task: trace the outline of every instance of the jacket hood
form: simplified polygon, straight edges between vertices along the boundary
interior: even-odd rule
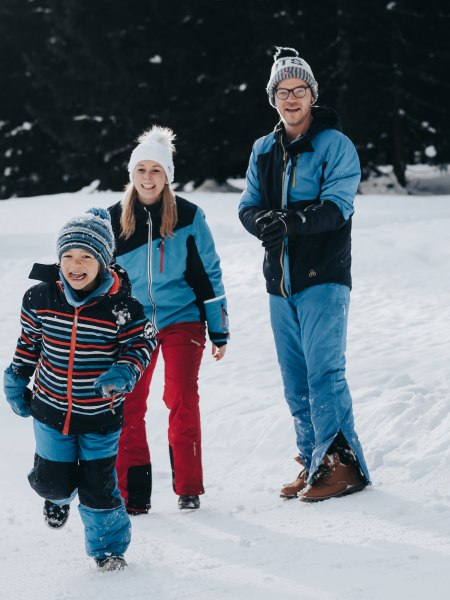
[[[55,284],[55,286],[60,279],[59,272],[60,268],[59,264],[47,264],[35,263],[33,266],[28,278],[46,283],[50,285]],[[109,266],[109,268],[112,271],[118,276],[120,284],[120,288],[117,293],[121,295],[131,295],[131,284],[128,275],[124,269],[116,263]]]

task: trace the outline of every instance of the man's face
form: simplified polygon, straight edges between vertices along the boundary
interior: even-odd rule
[[[275,92],[275,101],[276,107],[281,118],[288,128],[301,128],[301,126],[309,121],[310,115],[310,108],[313,101],[311,90],[304,80],[296,78],[289,78],[282,81],[278,84],[276,89],[292,90],[300,87],[307,88],[305,95],[301,98],[296,97],[291,91],[286,99],[282,100],[278,98]]]

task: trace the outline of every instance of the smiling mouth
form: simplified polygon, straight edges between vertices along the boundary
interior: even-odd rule
[[[154,184],[141,184],[141,187],[146,190],[151,190],[155,188],[157,186]]]
[[[85,279],[86,277],[86,273],[73,273],[73,272],[68,274],[71,280],[76,281],[81,281]]]

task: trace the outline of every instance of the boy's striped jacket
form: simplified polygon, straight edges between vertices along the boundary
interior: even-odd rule
[[[66,434],[113,431],[121,428],[124,396],[120,394],[105,399],[94,388],[94,381],[116,362],[130,366],[138,379],[150,362],[151,354],[156,345],[155,339],[151,336],[150,325],[145,317],[140,303],[130,295],[131,287],[126,272],[115,264],[110,271],[113,281],[109,291],[100,295],[91,294],[81,306],[75,307],[68,302],[56,265],[35,265],[29,277],[44,281],[30,288],[24,295],[21,314],[22,330],[11,367],[16,374],[23,377],[30,377],[35,374],[31,407],[31,414],[38,420]]]

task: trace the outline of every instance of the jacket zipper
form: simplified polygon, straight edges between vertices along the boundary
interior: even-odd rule
[[[64,435],[68,435],[72,410],[72,403],[73,405],[72,397],[73,367],[75,355],[76,338],[78,318],[81,307],[75,309],[74,318],[72,327],[69,358],[67,380],[67,397],[68,405],[67,412],[62,433]]]
[[[148,273],[148,293],[149,297],[152,307],[152,314],[151,323],[154,336],[158,333],[156,326],[156,305],[153,297],[152,290],[152,230],[153,226],[150,213],[147,209],[148,221],[147,219],[148,229],[148,263],[147,267]]]
[[[280,290],[283,297],[286,298],[287,294],[284,285],[284,260],[283,260],[285,249],[285,244],[284,239],[281,246],[280,261],[281,272],[280,285]],[[283,210],[283,203],[285,180],[286,169],[287,157],[287,153],[284,147],[282,139],[281,143],[283,150],[283,168],[282,177],[281,200],[281,207]]]
[[[221,306],[222,320],[222,328],[224,332],[227,328],[228,330],[228,315],[224,305]]]
[[[294,158],[296,159],[292,159],[292,165],[293,173],[292,177],[291,186],[293,188],[295,188],[296,184],[296,174],[298,158],[300,158],[298,156]]]

